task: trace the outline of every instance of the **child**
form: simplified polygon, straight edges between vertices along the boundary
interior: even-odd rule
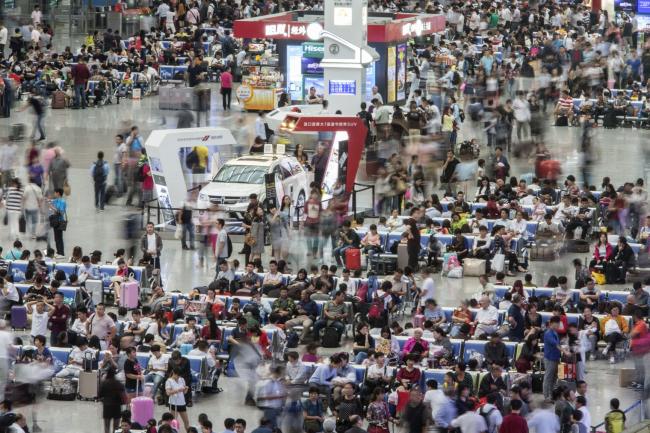
[[[438,389],[438,385],[437,381],[433,379],[430,379],[426,381],[427,392],[426,390],[424,397],[424,402],[429,404],[432,410],[432,414],[436,414],[441,404],[445,402],[445,397],[443,391]]]
[[[586,426],[580,422],[583,418],[583,414],[580,410],[574,409],[572,413],[571,422],[571,433],[588,433]]]
[[[319,359],[317,352],[318,348],[318,345],[314,343],[311,343],[306,346],[306,351],[303,355],[302,360],[304,362],[308,362],[317,363]]]
[[[606,414],[605,419],[605,423],[606,433],[621,433],[625,428],[625,424],[626,418],[624,412],[619,409],[620,403],[617,398],[610,399],[610,405],[611,411]]]
[[[533,278],[532,274],[528,273],[524,276],[524,282],[523,287],[527,287],[534,288],[538,287],[533,283]]]

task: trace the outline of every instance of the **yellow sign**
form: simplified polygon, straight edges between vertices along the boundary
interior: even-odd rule
[[[389,46],[387,52],[387,88],[387,103],[393,103],[396,99],[396,46]]]
[[[278,90],[277,88],[249,87],[251,90],[251,94],[247,99],[241,98],[244,102],[244,109],[249,110],[255,110],[270,111],[276,108],[277,102],[277,96]]]

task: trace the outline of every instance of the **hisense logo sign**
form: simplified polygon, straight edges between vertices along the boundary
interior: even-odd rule
[[[311,58],[323,58],[324,54],[324,43],[312,43],[303,43],[302,46],[303,56]]]

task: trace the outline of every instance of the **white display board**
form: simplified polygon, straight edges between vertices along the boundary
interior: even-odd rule
[[[222,164],[235,156],[236,141],[229,129],[216,127],[197,128],[156,130],[150,134],[145,144],[159,203],[162,208],[165,223],[174,218],[172,208],[179,208],[189,198],[188,189],[208,182]],[[187,156],[195,147],[204,163],[205,170],[196,169],[192,171],[187,165]]]

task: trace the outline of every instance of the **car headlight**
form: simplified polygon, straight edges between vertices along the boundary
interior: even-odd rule
[[[208,201],[209,199],[208,195],[203,193],[200,193],[199,196],[199,200],[204,201]]]

